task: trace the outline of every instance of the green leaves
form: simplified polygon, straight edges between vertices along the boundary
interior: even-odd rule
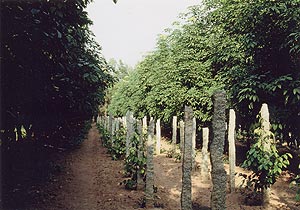
[[[31,125],[36,138],[44,139],[45,135],[56,133],[59,127],[69,128],[65,132],[71,129],[69,121],[90,119],[98,110],[98,105],[104,103],[104,90],[111,84],[112,79],[108,71],[108,66],[100,51],[100,47],[95,41],[89,28],[90,21],[84,9],[88,1],[78,0],[74,1],[67,1],[63,3],[50,1],[40,1],[33,3],[29,1],[13,2],[8,1],[1,3],[1,18],[5,20],[1,31],[2,37],[2,48],[1,63],[7,71],[3,72],[1,80],[5,101],[2,107],[5,113],[11,112],[3,117],[5,121],[1,129],[5,130],[4,139],[15,139],[13,129],[22,125],[26,128]],[[43,118],[51,118],[46,120]]]
[[[247,158],[241,166],[244,167],[254,172],[248,177],[248,181],[253,183],[255,191],[260,191],[263,189],[268,188],[275,183],[277,178],[281,174],[283,169],[287,168],[289,164],[289,158],[292,158],[292,155],[288,153],[281,155],[280,156],[277,150],[275,141],[271,138],[274,138],[274,134],[270,132],[266,133],[261,126],[255,129],[255,142],[247,153]]]

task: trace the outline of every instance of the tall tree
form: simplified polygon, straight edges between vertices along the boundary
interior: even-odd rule
[[[90,1],[86,0],[77,0],[53,1],[40,0],[36,1],[1,1],[1,33],[2,37],[1,44],[1,60],[2,70],[1,77],[2,101],[2,113],[3,121],[1,129],[5,140],[15,140],[15,131],[21,135],[21,127],[27,131],[27,137],[35,136],[35,138],[41,138],[57,132],[63,129],[66,135],[67,129],[71,127],[71,122],[84,120],[88,119],[97,112],[97,106],[103,102],[105,90],[112,80],[108,72],[108,66],[100,51],[100,47],[94,40],[93,35],[89,29],[90,21],[84,9]]]

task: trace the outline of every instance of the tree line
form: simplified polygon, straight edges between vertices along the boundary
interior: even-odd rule
[[[124,116],[127,110],[131,110],[139,117],[147,115],[162,119],[166,122],[170,122],[173,115],[182,117],[184,105],[192,106],[201,127],[211,125],[212,107],[212,93],[217,89],[225,89],[227,94],[228,107],[236,109],[238,116],[238,120],[241,130],[253,131],[255,127],[256,116],[262,103],[268,103],[272,121],[272,129],[276,135],[277,139],[285,140],[292,144],[300,142],[300,32],[300,1],[296,0],[281,1],[263,0],[248,1],[234,0],[204,0],[201,5],[190,7],[187,13],[181,14],[179,20],[158,37],[156,48],[145,56],[132,72],[115,85],[110,92],[108,110],[115,116]]]
[[[94,36],[89,27],[92,23],[85,9],[90,0],[81,0],[49,1],[44,0],[30,1],[9,1],[3,0],[1,4],[1,37],[1,109],[2,121],[1,125],[2,145],[9,145],[17,140],[28,139],[36,139],[40,140],[51,139],[63,139],[64,144],[70,138],[77,135],[84,125],[84,121],[88,120],[98,112],[98,106],[104,102],[104,92],[112,83],[111,68],[102,55],[100,45],[94,41]]]

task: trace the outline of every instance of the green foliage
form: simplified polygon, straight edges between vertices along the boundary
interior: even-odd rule
[[[299,121],[299,97],[298,92],[300,76],[299,71],[299,52],[300,44],[299,39],[300,23],[299,25],[300,3],[298,0],[293,0],[281,2],[269,0],[265,1],[259,0],[252,1],[251,3],[233,0],[218,1],[206,0],[206,6],[213,11],[208,13],[207,20],[211,27],[217,29],[217,39],[215,43],[221,49],[216,51],[212,57],[214,70],[225,84],[232,104],[241,115],[242,127],[248,130],[251,126],[251,121],[254,121],[256,112],[260,107],[261,102],[268,103],[270,108],[272,121],[276,124],[281,125],[282,129],[275,130],[279,137],[290,142],[293,140],[299,140],[299,126],[295,126],[295,122]]]
[[[127,177],[121,184],[124,184],[125,188],[129,190],[133,190],[137,188],[137,182],[138,174],[145,179],[146,165],[146,158],[143,151],[142,153],[142,157],[139,157],[138,152],[139,150],[144,151],[144,145],[140,145],[139,136],[136,131],[131,141],[131,145],[129,149],[129,155],[125,157],[126,151],[126,131],[123,127],[117,131],[111,139],[108,131],[101,124],[97,124],[98,129],[101,134],[101,139],[103,144],[108,150],[111,155],[113,160],[119,160],[124,158],[124,176]]]
[[[76,123],[88,120],[98,112],[98,106],[104,102],[104,92],[113,80],[109,74],[109,67],[100,52],[100,47],[94,40],[93,35],[89,28],[91,21],[84,10],[89,0],[47,1],[37,0],[39,1],[1,1],[1,8],[1,56],[1,68],[6,71],[1,71],[1,98],[5,98],[1,103],[2,119],[1,128],[3,145],[8,148],[18,134],[19,140],[26,138],[32,138],[42,140],[49,138],[54,139],[54,144],[60,139],[70,139],[73,129],[80,129]],[[26,130],[26,136],[21,134]]]
[[[300,140],[300,126],[299,122],[300,102],[300,53],[299,35],[300,27],[300,2],[296,0],[283,1],[259,0],[248,2],[236,0],[205,0],[202,6],[190,7],[188,12],[181,15],[181,21],[174,23],[172,29],[166,29],[164,34],[158,37],[156,49],[148,54],[137,66],[135,70],[117,84],[112,92],[111,102],[108,109],[116,115],[124,115],[129,108],[138,116],[150,115],[161,119],[165,122],[170,122],[173,115],[183,117],[183,104],[191,105],[201,126],[210,124],[212,113],[212,105],[211,96],[214,89],[221,87],[227,90],[229,105],[239,113],[239,120],[242,130],[248,130],[252,127],[255,120],[255,113],[259,110],[261,103],[268,103],[270,110],[273,129],[278,139],[292,143]]]
[[[122,128],[118,130],[112,138],[113,138],[113,143],[110,149],[110,154],[112,155],[112,159],[115,160],[123,159],[125,155],[126,149],[126,137],[125,132],[126,132],[124,128]]]
[[[117,160],[124,159],[124,157],[126,150],[126,132],[125,128],[120,128],[117,132],[116,130],[114,134],[111,138],[109,131],[105,129],[104,125],[98,124],[97,123],[97,127],[99,131],[101,134],[101,138],[103,146],[104,146],[108,149],[108,153],[110,153],[113,160]]]
[[[252,171],[252,174],[247,177],[247,186],[253,188],[255,192],[261,191],[264,189],[268,188],[275,183],[277,178],[281,174],[283,169],[287,168],[289,164],[289,158],[292,158],[291,154],[287,153],[280,156],[277,149],[276,150],[276,145],[273,133],[264,131],[261,126],[254,130],[255,138],[255,142],[247,153],[247,158],[241,166],[244,167]]]
[[[125,183],[125,188],[130,190],[138,188],[137,187],[137,183],[138,175],[140,175],[144,180],[146,173],[145,175],[146,169],[146,157],[145,157],[143,152],[142,153],[142,157],[138,157],[138,153],[139,149],[143,151],[144,146],[139,144],[139,137],[135,132],[135,134],[131,140],[131,145],[132,145],[129,150],[129,154],[125,159],[124,171],[124,175],[130,178],[123,181],[124,185]]]
[[[174,158],[175,160],[175,162],[180,162],[181,158],[181,153],[180,152],[176,152],[176,150],[171,148],[171,149],[168,150],[166,156],[166,157],[170,158]]]
[[[111,146],[110,140],[110,136],[109,131],[107,131],[103,125],[97,124],[97,127],[101,136],[102,145],[107,148],[110,148]]]

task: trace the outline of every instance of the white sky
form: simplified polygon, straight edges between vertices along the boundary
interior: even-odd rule
[[[94,0],[94,2],[89,5],[87,9],[90,18],[94,24],[91,28],[95,35],[97,41],[102,47],[102,53],[107,60],[114,58],[117,60],[122,59],[127,64],[132,66],[136,65],[138,61],[142,60],[143,55],[155,48],[156,40],[158,34],[163,33],[164,29],[171,27],[172,23],[177,20],[178,15],[186,10],[187,7],[193,5],[201,3],[201,0],[118,0],[117,4],[114,4],[112,0]]]

